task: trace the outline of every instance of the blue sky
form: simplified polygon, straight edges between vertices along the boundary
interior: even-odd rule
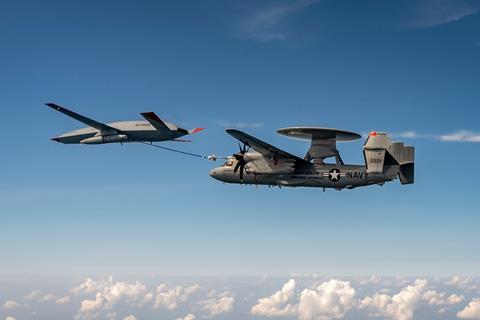
[[[2,230],[0,234],[0,276],[61,276],[128,275],[283,275],[309,273],[328,275],[388,275],[427,276],[478,275],[479,259],[477,163],[480,159],[478,117],[480,70],[480,4],[476,1],[420,1],[207,1],[167,2],[87,1],[5,2],[0,5],[0,38],[3,44],[0,54],[0,114],[4,128],[0,191]],[[307,150],[307,144],[275,135],[275,129],[290,125],[319,125],[363,132],[380,129],[416,146],[416,184],[402,187],[398,182],[341,192],[312,189],[274,189],[221,184],[207,176],[214,163],[136,145],[74,146],[53,143],[49,138],[79,127],[78,123],[42,105],[52,100],[103,122],[140,118],[139,112],[154,111],[163,118],[186,127],[208,127],[189,144],[164,143],[195,153],[227,155],[237,151],[237,143],[223,132],[225,126],[235,126],[300,156]],[[340,145],[345,161],[362,164],[361,141]]]

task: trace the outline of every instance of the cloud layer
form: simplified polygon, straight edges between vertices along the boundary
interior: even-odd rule
[[[234,319],[286,318],[304,320],[324,320],[350,318],[377,318],[397,320],[426,319],[436,318],[443,319],[480,319],[480,282],[476,279],[461,277],[454,277],[447,279],[427,279],[387,278],[376,276],[364,278],[332,279],[307,276],[292,276],[289,280],[280,283],[276,280],[263,279],[262,281],[254,280],[247,284],[242,280],[242,291],[239,286],[232,288],[224,282],[209,281],[178,284],[164,283],[156,284],[139,281],[118,281],[111,278],[96,280],[89,278],[62,292],[53,293],[43,289],[25,290],[26,294],[3,301],[3,309],[10,317],[23,318],[25,314],[37,314],[48,319],[47,311],[54,315],[57,310],[70,310],[72,314],[71,318],[82,319],[104,319],[133,320],[145,318],[163,318],[183,320],[223,317]]]

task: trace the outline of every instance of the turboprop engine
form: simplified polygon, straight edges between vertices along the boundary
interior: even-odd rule
[[[124,134],[114,134],[110,135],[100,135],[85,139],[79,142],[82,144],[103,144],[110,143],[127,142],[128,140],[128,136]]]
[[[286,174],[290,173],[294,171],[294,161],[290,160],[282,159],[278,159],[274,157],[268,158],[263,157],[260,153],[247,153],[244,155],[244,159],[246,162],[245,169],[247,173],[266,174]]]

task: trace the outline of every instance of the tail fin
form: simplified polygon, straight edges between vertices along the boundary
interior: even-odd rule
[[[154,112],[145,112],[140,114],[156,129],[160,131],[171,131],[171,130],[167,125],[167,124],[160,119]]]
[[[379,174],[384,173],[384,165],[399,165],[399,176],[401,184],[409,184],[414,183],[414,146],[406,146],[401,142],[392,142],[387,133],[371,132],[364,145],[364,153],[367,169],[367,173],[374,174]]]
[[[414,182],[414,162],[400,165],[400,169],[399,176],[401,184],[413,184]]]
[[[188,130],[189,135],[190,134],[192,134],[205,130],[205,128],[194,128],[190,130]]]

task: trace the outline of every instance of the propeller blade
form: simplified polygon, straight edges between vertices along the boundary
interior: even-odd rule
[[[243,177],[245,165],[245,163],[242,163],[240,168],[240,172],[239,177],[240,175],[240,181],[243,181]]]
[[[235,167],[234,168],[234,172],[235,174],[238,170],[240,166],[241,167],[242,164],[241,161],[238,161]]]

